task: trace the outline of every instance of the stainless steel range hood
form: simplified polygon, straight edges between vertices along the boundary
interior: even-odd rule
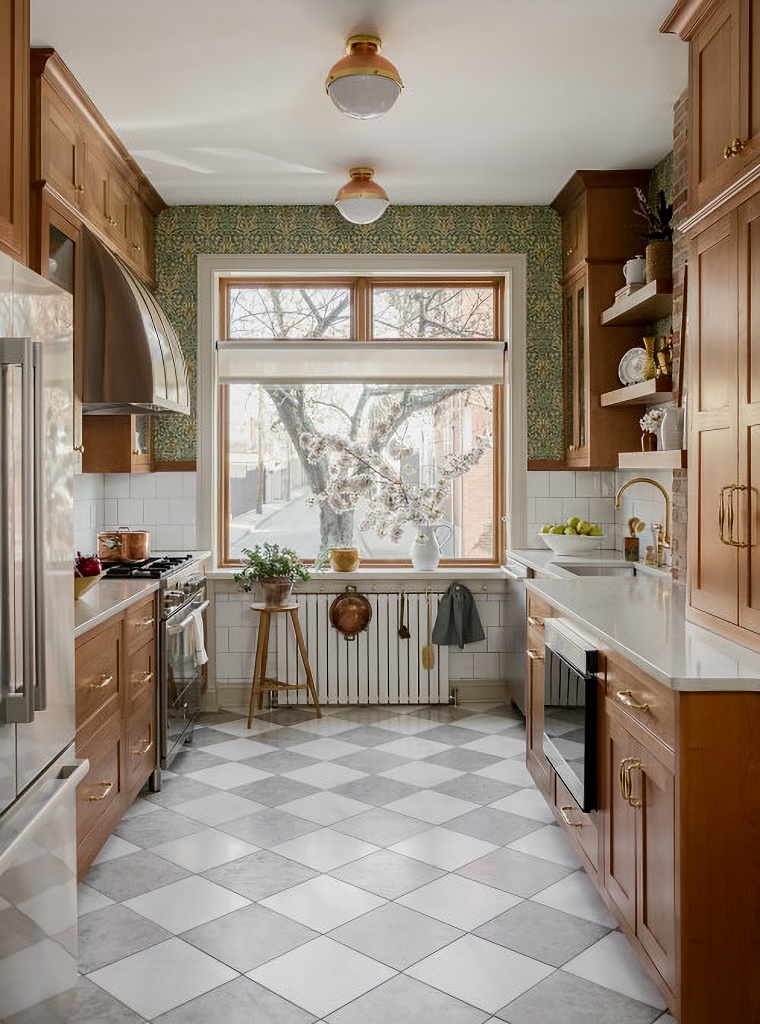
[[[114,255],[91,233],[84,229],[82,241],[83,273],[84,277],[82,346],[83,374],[83,412],[89,414],[189,412],[189,395],[185,365],[180,347],[172,326],[151,292],[118,257]]]

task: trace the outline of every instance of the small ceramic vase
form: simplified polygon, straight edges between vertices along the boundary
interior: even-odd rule
[[[627,285],[638,284],[644,284],[646,281],[646,259],[642,256],[638,255],[624,264],[623,271],[624,278]]]
[[[655,341],[655,337],[644,337],[643,340],[646,353],[643,369],[643,380],[649,380],[654,379],[657,375],[657,365],[654,352]]]
[[[434,525],[418,527],[416,537],[411,549],[411,560],[414,569],[418,571],[430,571],[436,569],[439,563],[441,554],[438,540],[436,536],[436,531],[441,528],[448,530],[449,534],[444,542],[451,536],[451,527],[442,523]]]
[[[643,452],[649,452],[657,450],[657,435],[646,431],[641,434],[641,447]]]

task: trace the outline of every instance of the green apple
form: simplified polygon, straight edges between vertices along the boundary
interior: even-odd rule
[[[540,531],[543,534],[550,533],[552,529],[552,525],[550,524],[545,524],[541,526]]]
[[[566,525],[576,530],[579,522],[580,522],[579,517],[573,516],[569,516],[566,521]]]
[[[591,527],[589,531],[589,536],[602,536],[602,532],[601,528],[598,523],[594,523]]]
[[[578,531],[572,526],[568,526],[564,528],[564,535],[577,535]]]
[[[588,521],[582,520],[576,525],[577,534],[585,535],[589,534],[591,529],[591,525]]]
[[[564,526],[560,524],[552,527],[549,532],[552,534],[564,534],[565,530]]]

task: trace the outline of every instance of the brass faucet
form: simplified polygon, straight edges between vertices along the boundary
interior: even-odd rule
[[[624,482],[617,492],[615,499],[615,508],[620,509],[621,496],[629,486],[639,483],[647,483],[659,489],[664,497],[665,507],[664,533],[661,524],[656,524],[652,527],[656,537],[657,547],[657,564],[660,568],[664,563],[664,551],[671,548],[671,501],[666,489],[658,482],[650,478],[636,477]]]

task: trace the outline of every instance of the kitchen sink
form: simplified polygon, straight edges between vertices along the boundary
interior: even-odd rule
[[[602,576],[607,577],[632,577],[637,574],[635,565],[627,565],[607,566],[588,564],[563,564],[562,568],[564,571],[580,577]]]

